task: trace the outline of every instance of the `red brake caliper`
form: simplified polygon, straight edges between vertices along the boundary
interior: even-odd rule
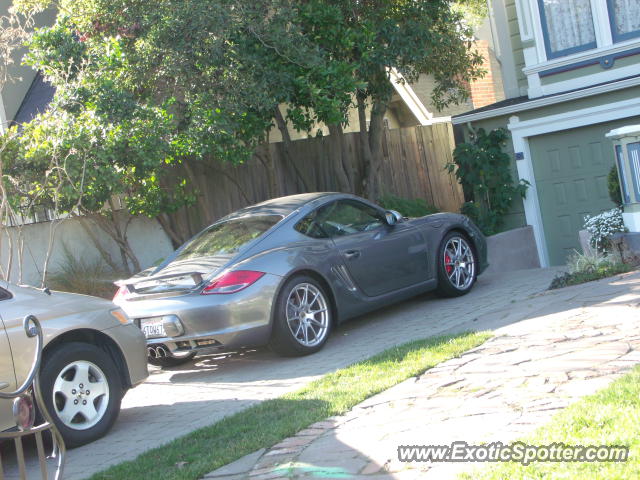
[[[446,254],[445,252],[445,269],[447,273],[447,274],[451,274],[451,273],[453,270],[453,265],[451,265],[451,259],[447,252]]]

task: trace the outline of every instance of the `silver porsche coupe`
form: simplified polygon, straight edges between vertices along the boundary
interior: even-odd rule
[[[232,213],[208,227],[187,242],[160,265],[118,283],[119,289],[114,300],[142,330],[147,339],[149,363],[161,366],[173,366],[189,360],[199,352],[213,349],[230,350],[245,346],[268,345],[279,354],[290,356],[310,354],[322,348],[336,324],[380,307],[432,290],[444,296],[458,296],[467,293],[486,266],[487,252],[485,238],[469,218],[458,214],[442,213],[409,219],[353,195],[334,193],[311,193],[273,199]]]

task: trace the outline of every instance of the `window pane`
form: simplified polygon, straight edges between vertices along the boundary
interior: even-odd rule
[[[616,153],[617,165],[618,170],[620,178],[620,183],[622,184],[622,188],[623,204],[630,204],[630,198],[628,190],[628,185],[625,171],[624,166],[623,154],[621,145],[617,145],[615,148]]]
[[[283,218],[278,215],[266,215],[264,216],[253,216],[234,219],[213,225],[199,234],[186,245],[176,257],[174,261],[180,261],[185,259],[236,253],[245,245],[264,233]]]
[[[596,40],[590,0],[539,0],[541,5],[541,13],[543,25],[545,32],[545,44],[549,58],[557,57],[596,47]]]
[[[640,0],[609,0],[608,2],[613,38],[615,42],[620,41],[635,37],[640,36]]]
[[[640,142],[635,143],[631,143],[627,145],[630,166],[631,168],[632,179],[636,198],[640,198]]]
[[[317,218],[322,209],[314,211],[306,216],[294,226],[294,229],[303,234],[313,238],[327,238],[326,234],[318,225],[316,221]]]
[[[339,201],[321,210],[317,217],[317,221],[321,228],[332,237],[348,235],[365,231],[373,230],[380,227],[384,224],[384,220],[382,216],[377,210],[359,202],[343,201]]]

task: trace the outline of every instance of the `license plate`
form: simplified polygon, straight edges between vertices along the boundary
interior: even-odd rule
[[[163,320],[159,319],[157,320],[143,320],[141,323],[141,329],[146,338],[165,337],[166,335],[163,326]]]

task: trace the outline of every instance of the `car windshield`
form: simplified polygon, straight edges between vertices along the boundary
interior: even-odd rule
[[[261,216],[250,216],[233,219],[212,225],[192,239],[177,255],[174,261],[178,261],[201,257],[206,257],[236,253],[248,243],[261,235],[280,221],[283,217],[279,215],[265,215]]]

